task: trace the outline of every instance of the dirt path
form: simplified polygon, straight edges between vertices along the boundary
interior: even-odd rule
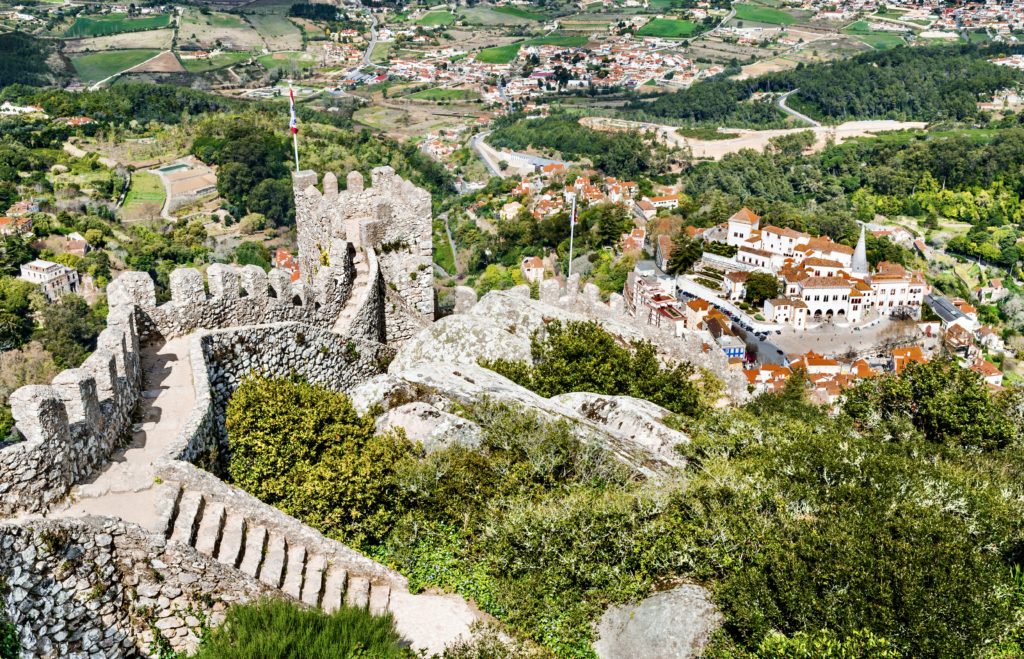
[[[787,129],[761,130],[736,129],[724,127],[717,129],[721,133],[738,135],[732,138],[717,140],[709,140],[685,137],[679,134],[674,126],[596,117],[586,117],[580,120],[582,124],[598,130],[630,130],[653,131],[659,140],[671,146],[691,148],[693,158],[718,160],[726,155],[746,149],[764,150],[771,139],[784,135],[806,131],[814,132],[816,140],[810,151],[815,152],[823,149],[830,140],[840,143],[852,138],[883,132],[926,128],[926,122],[905,122],[890,120],[851,121],[835,126],[820,126]]]
[[[50,517],[96,515],[116,517],[154,531],[159,531],[155,506],[157,498],[154,463],[167,455],[169,445],[176,439],[193,406],[194,394],[191,364],[189,358],[189,337],[180,337],[162,345],[143,349],[141,356],[145,389],[142,393],[139,408],[141,423],[137,424],[129,445],[113,454],[105,467],[89,480],[79,483],[72,491],[67,508],[51,511]]]

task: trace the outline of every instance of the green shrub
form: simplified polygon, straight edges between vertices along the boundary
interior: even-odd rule
[[[563,322],[555,320],[534,335],[531,341],[532,364],[503,360],[485,361],[481,364],[546,397],[580,391],[611,395],[627,395],[648,400],[677,413],[692,415],[698,414],[702,407],[701,389],[691,379],[694,373],[693,366],[684,362],[665,367],[660,365],[653,344],[635,340],[627,347],[595,322]]]
[[[358,416],[347,396],[302,382],[253,376],[244,380],[229,402],[226,421],[230,454],[229,475],[233,483],[264,501],[319,528],[322,532],[357,545],[381,539],[401,512],[402,505],[394,473],[395,465],[412,454],[413,446],[401,432],[374,434],[374,418]]]
[[[9,620],[5,614],[0,613],[0,659],[19,659],[21,646],[17,627]]]
[[[204,638],[195,659],[339,659],[407,659],[415,656],[410,650],[403,648],[391,615],[375,616],[359,607],[344,607],[330,614],[314,609],[307,609],[279,600],[267,600],[251,605],[241,605],[229,607],[224,624],[210,631]]]

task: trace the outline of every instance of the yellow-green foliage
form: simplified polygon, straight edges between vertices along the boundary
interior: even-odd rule
[[[244,381],[230,401],[226,419],[231,455],[229,474],[235,484],[266,502],[311,524],[327,534],[357,545],[380,539],[392,524],[401,505],[394,473],[395,464],[412,454],[413,446],[400,431],[374,435],[374,419],[357,415],[347,396],[302,382],[252,376]]]

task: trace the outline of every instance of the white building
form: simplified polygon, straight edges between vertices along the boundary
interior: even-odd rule
[[[21,266],[21,273],[20,278],[33,284],[39,285],[49,301],[53,302],[68,294],[77,293],[79,284],[79,274],[75,269],[56,263],[38,259]]]
[[[729,218],[727,222],[728,230],[726,242],[730,245],[738,247],[745,244],[751,236],[754,231],[758,229],[759,225],[760,217],[745,207]]]

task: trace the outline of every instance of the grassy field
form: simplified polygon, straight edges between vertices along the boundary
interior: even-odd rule
[[[245,28],[246,24],[242,19],[234,15],[220,12],[212,12],[207,14],[201,14],[201,17],[210,25],[214,27],[235,28]]]
[[[380,63],[387,60],[391,49],[392,44],[389,42],[378,42],[374,47],[371,53],[371,62],[376,63]]]
[[[311,68],[315,63],[314,59],[306,53],[299,51],[294,52],[279,52],[266,54],[259,56],[258,61],[265,67],[269,69],[278,69],[280,68],[289,69],[293,66],[300,69]]]
[[[748,4],[737,4],[733,6],[736,11],[736,20],[751,21],[761,23],[783,25],[787,25],[795,23],[796,19],[791,15],[785,12],[770,8]]]
[[[520,18],[538,21],[546,20],[549,16],[547,13],[524,9],[519,7],[509,6],[502,6],[498,7],[491,7],[492,11],[503,14]]]
[[[528,45],[553,45],[567,47],[580,47],[587,43],[589,39],[585,36],[566,36],[551,36],[534,38],[511,44],[484,49],[478,53],[476,59],[481,62],[499,64],[507,63],[514,60],[521,46]]]
[[[266,42],[269,50],[296,50],[302,47],[302,33],[296,26],[283,15],[269,13],[249,14],[248,19],[253,26]]]
[[[646,36],[670,38],[686,37],[691,35],[697,30],[697,25],[691,21],[676,19],[663,19],[655,18],[650,21],[636,32],[638,36]]]
[[[470,90],[454,89],[435,88],[420,91],[409,95],[407,98],[432,101],[464,101],[479,98],[478,94]]]
[[[480,62],[494,64],[502,64],[510,62],[515,58],[522,43],[515,43],[502,46],[498,46],[484,49],[477,54],[476,60]]]
[[[114,74],[137,65],[157,55],[160,51],[156,49],[135,49],[131,50],[110,51],[83,55],[71,58],[72,63],[78,75],[83,81],[92,82],[102,80]]]
[[[120,213],[123,219],[130,220],[150,219],[159,215],[164,203],[166,196],[164,187],[158,176],[147,172],[135,172],[132,176],[132,182]]]
[[[182,64],[188,72],[199,73],[226,67],[244,61],[250,57],[250,54],[245,52],[225,52],[206,59],[181,59]]]
[[[854,36],[875,49],[881,50],[890,49],[902,45],[906,43],[900,34],[888,31],[880,30],[872,30],[867,21],[862,20],[854,23],[843,29],[843,33]]]
[[[128,18],[124,13],[113,13],[101,16],[87,17],[78,17],[65,34],[64,37],[90,37],[163,28],[169,25],[171,16],[167,14],[137,18]]]
[[[494,7],[477,5],[460,10],[461,15],[465,17],[466,21],[470,23],[487,27],[492,26],[503,26],[532,25],[535,21],[531,18],[524,18],[496,11]]]
[[[454,23],[455,18],[449,11],[431,11],[420,18],[417,22],[419,25],[428,26],[446,26]]]

